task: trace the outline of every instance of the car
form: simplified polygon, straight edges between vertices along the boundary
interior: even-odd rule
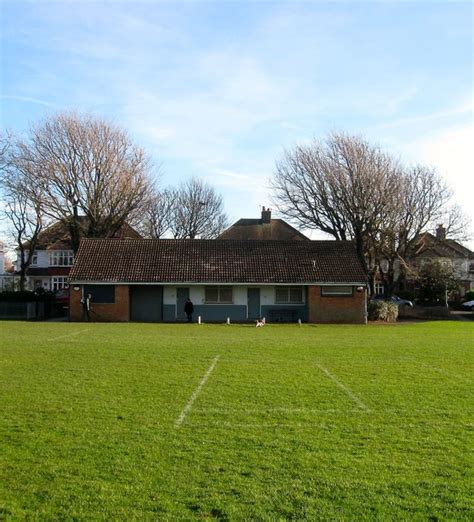
[[[63,305],[68,305],[69,301],[69,288],[61,288],[63,289],[58,289],[55,293],[56,303]]]
[[[372,301],[386,301],[394,303],[397,307],[404,306],[413,307],[413,302],[409,300],[403,299],[396,295],[393,295],[387,299],[384,295],[380,294],[371,298]]]
[[[474,311],[474,300],[473,300],[462,303],[461,307],[465,309],[467,309],[471,311]]]

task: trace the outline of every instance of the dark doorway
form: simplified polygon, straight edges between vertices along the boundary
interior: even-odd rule
[[[188,288],[177,288],[177,312],[176,316],[178,321],[187,321],[186,315],[184,311],[184,306],[186,301],[189,297],[190,293]]]
[[[260,288],[248,288],[247,292],[248,318],[254,320],[260,318]]]
[[[160,286],[130,286],[131,293],[130,304],[130,315],[131,321],[144,322],[161,322],[163,317],[162,313],[163,305],[163,288]]]

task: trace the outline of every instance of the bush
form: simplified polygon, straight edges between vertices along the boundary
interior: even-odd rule
[[[471,291],[466,292],[462,299],[463,302],[474,300],[474,290],[469,290]]]
[[[0,292],[0,302],[47,302],[55,300],[55,296],[53,292],[47,291],[41,288],[36,290],[35,292],[29,291],[6,291]]]
[[[368,306],[368,319],[373,321],[380,320],[378,321],[394,322],[397,320],[398,314],[398,307],[393,303],[385,301],[369,301]]]

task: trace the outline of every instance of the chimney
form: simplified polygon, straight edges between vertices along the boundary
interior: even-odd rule
[[[263,224],[272,222],[271,221],[271,209],[265,209],[265,207],[262,207],[261,218],[261,220]]]
[[[436,229],[436,236],[437,240],[442,241],[446,239],[446,230],[442,224],[439,224]]]

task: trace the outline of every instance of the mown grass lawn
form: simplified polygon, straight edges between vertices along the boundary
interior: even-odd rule
[[[248,325],[70,324],[5,322],[0,324],[0,519],[192,519],[407,520],[473,520],[472,487],[473,404],[472,383],[474,325],[454,322],[359,326],[268,325],[260,330]]]

